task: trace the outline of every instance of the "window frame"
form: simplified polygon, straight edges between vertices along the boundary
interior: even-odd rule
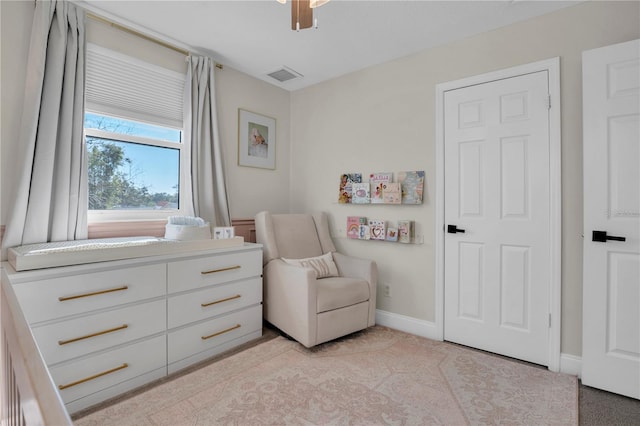
[[[106,210],[92,210],[87,206],[87,220],[88,224],[104,222],[125,221],[165,220],[171,215],[187,215],[186,204],[187,176],[184,172],[189,168],[187,146],[184,140],[184,129],[164,124],[146,122],[146,124],[174,129],[181,131],[181,141],[179,142],[156,139],[84,127],[83,143],[87,146],[87,137],[92,137],[126,143],[132,143],[161,148],[177,149],[179,157],[178,182],[178,209],[128,209]],[[116,116],[99,111],[86,108],[84,112],[108,117],[143,123],[143,121],[135,118],[120,116]]]

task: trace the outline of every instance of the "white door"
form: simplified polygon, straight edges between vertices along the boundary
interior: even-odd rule
[[[584,223],[583,282],[583,334],[582,379],[584,384],[640,399],[640,148],[640,40],[583,52]]]
[[[550,194],[549,79],[547,70],[448,91],[444,99],[444,169],[445,206],[444,277],[445,286],[444,339],[462,344],[544,365],[549,362],[550,220]]]

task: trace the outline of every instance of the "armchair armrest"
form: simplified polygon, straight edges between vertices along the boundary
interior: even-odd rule
[[[378,276],[377,265],[375,261],[368,259],[363,259],[345,255],[337,252],[333,252],[333,258],[341,276],[355,278],[361,278],[365,280],[369,283],[370,298],[369,321],[369,326],[375,325],[375,312],[377,300],[376,294],[377,292],[377,282]]]
[[[316,275],[314,271],[309,269],[287,264],[280,259],[273,259],[266,264],[263,271],[264,291],[264,315],[265,319],[306,346],[314,346],[316,338],[315,334],[317,319],[317,304]]]
[[[337,266],[341,276],[364,279],[375,286],[377,283],[377,266],[375,262],[369,259],[363,259],[345,255],[334,251],[333,258]]]

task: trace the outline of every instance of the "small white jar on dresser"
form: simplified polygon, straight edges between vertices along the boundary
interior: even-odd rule
[[[262,245],[246,243],[242,246],[184,252],[17,272],[7,262],[3,263],[3,279],[10,284],[52,378],[69,413],[78,411],[262,336]]]

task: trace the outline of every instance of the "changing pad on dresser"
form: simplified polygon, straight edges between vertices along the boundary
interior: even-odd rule
[[[8,249],[8,261],[15,270],[19,271],[80,264],[141,257],[167,254],[179,252],[203,250],[240,246],[244,244],[244,237],[238,237],[223,239],[214,239],[183,241],[177,241],[154,237],[123,237],[121,238],[112,238],[56,242],[33,244],[15,247]]]

